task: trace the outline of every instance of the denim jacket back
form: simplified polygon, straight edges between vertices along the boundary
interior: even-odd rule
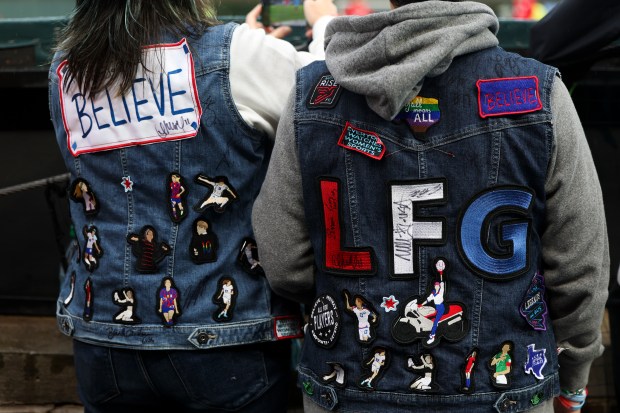
[[[496,47],[456,58],[443,75],[426,79],[420,92],[393,121],[385,121],[369,109],[364,98],[338,86],[323,63],[315,63],[299,71],[294,123],[302,178],[305,213],[316,262],[316,300],[311,307],[300,368],[300,381],[308,396],[325,409],[356,412],[523,411],[551,398],[559,391],[556,343],[547,311],[541,253],[541,235],[545,226],[545,180],[553,143],[549,95],[556,70]]]
[[[59,84],[59,55],[50,72],[50,108],[59,146],[72,178],[69,193],[72,218],[79,245],[61,282],[57,316],[60,329],[66,334],[91,343],[138,349],[200,349],[290,338],[300,336],[300,321],[297,306],[272,294],[260,266],[251,226],[251,209],[264,177],[272,146],[266,136],[244,123],[232,99],[229,80],[229,47],[235,24],[227,24],[209,28],[201,38],[178,43],[182,39],[169,38],[172,45],[183,45],[182,54],[192,56],[187,67],[157,77],[136,79],[130,93],[121,100],[108,92],[108,99],[94,102],[77,94],[62,108]],[[123,134],[123,127],[146,120],[148,105],[162,112],[171,111],[176,114],[154,126],[160,137],[183,130],[182,139],[163,140],[143,145],[125,145],[101,151],[88,149],[76,156],[72,154],[72,139],[68,138],[64,115],[77,110],[81,124],[98,133]],[[178,102],[193,90],[199,101],[201,115],[198,122],[190,124],[190,116]],[[193,68],[195,75],[184,79],[190,86],[187,90],[172,86],[171,78],[185,76]],[[75,147],[83,144],[78,130]],[[112,98],[117,105],[112,111]]]

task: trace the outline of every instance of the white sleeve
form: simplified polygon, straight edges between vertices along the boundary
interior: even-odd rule
[[[242,24],[235,29],[232,37],[230,51],[230,81],[232,97],[239,112],[244,120],[252,127],[264,132],[273,140],[275,136],[275,131],[287,98],[295,83],[295,74],[298,69],[320,58],[308,52],[298,52],[291,43],[269,36],[261,29],[252,29],[246,24]],[[322,40],[323,35],[318,28],[317,33]],[[313,50],[317,49],[316,45],[312,45]]]

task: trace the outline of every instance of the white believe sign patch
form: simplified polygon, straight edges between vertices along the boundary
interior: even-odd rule
[[[115,88],[101,92],[91,98],[84,95],[74,81],[68,89],[63,88],[63,78],[66,74],[68,62],[64,60],[57,69],[63,120],[67,136],[68,148],[74,157],[84,153],[103,151],[125,147],[195,137],[198,131],[202,112],[196,86],[193,59],[185,39],[177,43],[155,45],[144,48],[144,61],[147,69],[139,67],[131,89],[121,97]]]

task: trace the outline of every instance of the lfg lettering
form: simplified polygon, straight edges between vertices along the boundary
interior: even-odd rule
[[[456,231],[456,241],[458,249],[466,264],[473,272],[484,278],[496,280],[507,280],[523,274],[529,270],[528,252],[531,222],[530,216],[534,195],[529,188],[516,186],[498,186],[479,193],[461,209]],[[392,182],[390,186],[391,224],[391,271],[391,278],[407,279],[415,276],[417,246],[425,245],[444,245],[447,241],[446,218],[429,216],[420,217],[417,210],[421,207],[429,209],[442,204],[448,199],[446,181],[441,179],[437,180]],[[376,268],[373,248],[369,246],[351,248],[342,244],[341,225],[336,225],[330,228],[331,236],[325,239],[327,256],[333,257],[324,267],[329,272],[334,272],[343,275],[353,275],[359,269],[345,266],[334,268],[333,256],[340,254],[345,256],[354,255],[361,260],[365,259],[369,268]],[[490,219],[496,222],[500,230],[501,245],[508,246],[505,251],[494,251],[486,235]],[[330,212],[332,216],[340,216],[339,203],[334,203]],[[331,189],[332,197],[336,197],[332,191],[339,192],[339,185],[334,185]],[[321,181],[322,186],[335,182],[327,178]],[[503,219],[501,211],[510,211],[510,215]],[[323,191],[323,203],[326,204],[327,191]]]
[[[57,70],[61,97],[63,118],[67,134],[68,146],[74,156],[84,153],[101,151],[142,144],[148,144],[192,137],[196,135],[202,112],[196,90],[193,60],[185,40],[175,44],[157,45],[143,49],[146,69],[139,67],[131,88],[127,93],[121,96],[115,89],[105,91],[88,98],[73,81],[66,90],[63,86],[63,81],[71,62],[64,61]]]

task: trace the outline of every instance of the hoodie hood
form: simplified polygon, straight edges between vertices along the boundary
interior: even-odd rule
[[[405,104],[416,96],[421,88],[425,77],[435,77],[445,72],[455,57],[498,45],[496,34],[499,28],[499,22],[491,8],[481,3],[474,2],[424,1],[403,6],[391,11],[362,16],[337,17],[331,21],[326,30],[326,63],[334,79],[348,90],[365,96],[370,108],[384,119],[391,120],[397,115]]]

